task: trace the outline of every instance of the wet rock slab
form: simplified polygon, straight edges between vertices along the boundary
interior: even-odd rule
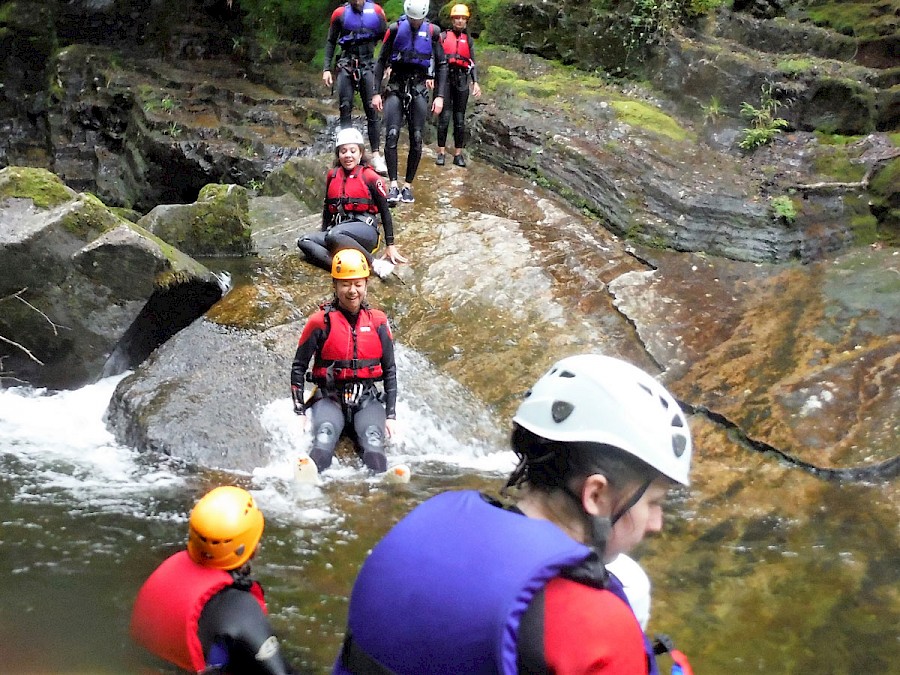
[[[873,464],[896,457],[900,413],[900,334],[900,254],[890,249],[864,248],[823,263],[774,267],[731,262],[695,256],[658,255],[656,271],[626,275],[610,285],[618,307],[634,321],[642,340],[656,360],[667,368],[666,381],[688,403],[708,408],[724,416],[749,435],[815,466],[851,467]]]

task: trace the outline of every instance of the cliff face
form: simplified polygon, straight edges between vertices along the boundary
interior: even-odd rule
[[[515,45],[519,52],[480,46],[480,73],[488,95],[472,107],[473,150],[489,162],[547,185],[598,216],[613,231],[651,244],[748,260],[812,260],[857,242],[895,241],[900,223],[895,176],[898,70],[889,57],[895,35],[846,35],[812,23],[813,8],[803,13],[790,4],[747,4],[748,13],[721,12],[690,22],[681,30],[639,39],[618,14],[593,12],[573,3],[527,1],[501,4],[473,24],[493,40]],[[1,15],[4,83],[0,96],[4,135],[0,164],[48,167],[76,190],[93,192],[108,204],[146,211],[161,203],[191,202],[207,182],[258,185],[293,156],[314,155],[325,147],[336,110],[323,96],[316,65],[248,59],[250,36],[244,34],[240,10],[217,2],[148,3],[113,0],[103,3],[7,2]],[[653,86],[644,88],[553,66],[529,53],[576,65],[584,70],[641,75]],[[739,147],[758,124],[773,140],[749,152]],[[765,128],[782,118],[787,128]]]

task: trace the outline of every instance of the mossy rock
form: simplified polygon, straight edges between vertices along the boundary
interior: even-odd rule
[[[51,209],[75,198],[76,193],[65,185],[58,177],[45,169],[22,167],[8,167],[0,170],[0,201],[12,198],[31,199],[35,206],[42,209]]]
[[[176,248],[192,256],[242,256],[250,252],[252,248],[248,193],[245,188],[235,185],[208,184],[201,189],[197,201],[192,204],[165,205],[156,207],[139,221],[140,225]]]
[[[324,156],[317,158],[294,157],[270,174],[267,178],[260,194],[264,196],[279,196],[285,194],[290,194],[315,212],[321,210],[324,198],[325,176],[333,156]]]

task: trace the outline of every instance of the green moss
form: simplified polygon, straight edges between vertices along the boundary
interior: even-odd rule
[[[898,192],[898,186],[900,186],[900,158],[895,158],[889,162],[873,176],[870,185],[870,190],[878,195],[886,198]]]
[[[806,7],[806,13],[816,25],[830,29],[846,35],[862,38],[870,38],[892,34],[897,31],[897,16],[900,11],[900,4],[895,0],[879,0],[854,2],[845,0],[835,0]]]
[[[813,166],[818,173],[831,177],[842,182],[854,182],[862,180],[866,172],[866,166],[861,163],[852,162],[852,158],[839,152],[833,152],[817,156],[813,162]]]
[[[900,147],[900,132],[894,132],[887,135],[889,139],[894,146]]]
[[[0,4],[0,23],[5,24],[10,23],[18,11],[18,3],[14,2],[8,2]]]
[[[686,130],[673,118],[659,110],[639,101],[631,100],[617,100],[610,103],[615,110],[619,119],[629,125],[649,130],[654,133],[662,135],[677,141],[684,141],[693,138],[693,134]]]
[[[120,219],[107,208],[98,198],[93,195],[85,193],[79,197],[79,204],[62,218],[60,223],[65,229],[81,239],[88,241],[115,227],[120,223]]]
[[[853,232],[854,242],[858,245],[867,245],[878,242],[881,238],[878,231],[878,219],[870,213],[868,214],[862,214],[851,217],[850,221],[850,225]]]
[[[776,68],[781,72],[788,75],[802,74],[810,71],[813,67],[813,61],[808,58],[798,58],[794,59],[788,59],[777,62]]]
[[[825,145],[848,145],[862,140],[865,136],[860,135],[852,136],[826,133],[818,130],[814,132],[820,144]]]
[[[75,194],[61,182],[58,177],[46,170],[37,168],[17,167],[8,167],[0,171],[0,201],[10,198],[20,198],[31,199],[36,207],[47,209],[52,208],[73,199]]]

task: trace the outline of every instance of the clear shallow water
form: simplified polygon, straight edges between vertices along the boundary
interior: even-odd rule
[[[143,580],[166,556],[183,546],[187,516],[196,498],[216,484],[237,483],[253,491],[268,519],[256,572],[267,586],[274,619],[295,662],[323,668],[333,657],[343,624],[344,598],[364,553],[390,525],[427,495],[459,482],[461,471],[476,472],[488,480],[511,470],[514,456],[502,448],[503,436],[492,429],[488,415],[466,400],[466,392],[426,376],[417,386],[445,386],[444,398],[458,396],[453,412],[462,416],[458,422],[443,421],[425,404],[399,401],[400,417],[406,421],[393,446],[390,463],[409,462],[416,478],[411,486],[388,486],[369,476],[345,453],[327,474],[321,486],[297,486],[292,480],[293,460],[308,444],[287,398],[267,406],[260,419],[272,436],[273,461],[250,474],[192,473],[174,461],[143,455],[116,442],[103,423],[103,412],[121,375],[75,391],[57,392],[19,388],[0,390],[0,572],[4,579],[0,597],[0,672],[130,672],[138,668],[128,646],[127,624],[133,597]],[[469,426],[469,442],[464,444],[453,440],[463,423]],[[403,367],[414,369],[416,354],[403,352]],[[473,438],[471,430],[480,428],[485,435]],[[362,515],[368,524],[351,523]]]
[[[273,438],[274,461],[248,475],[189,472],[175,462],[146,457],[115,442],[101,419],[118,377],[72,392],[50,393],[26,389],[0,390],[0,621],[0,671],[14,673],[112,673],[139,672],[126,635],[132,601],[140,584],[160,561],[183,546],[187,515],[196,498],[214,485],[233,481],[253,491],[268,518],[261,552],[255,568],[266,588],[273,621],[293,662],[315,672],[327,672],[342,638],[348,592],[362,559],[387,529],[415,505],[438,491],[463,487],[496,490],[513,465],[513,455],[505,449],[505,434],[469,394],[423,367],[414,351],[400,352],[401,372],[414,374],[403,385],[417,403],[400,399],[402,431],[390,459],[411,464],[414,478],[408,486],[389,486],[369,477],[347,456],[319,487],[297,486],[291,481],[293,459],[306,442],[287,399],[271,404],[260,417]],[[669,506],[666,532],[637,551],[654,584],[651,630],[670,632],[691,657],[697,673],[848,673],[895,672],[900,660],[900,577],[896,510],[879,486],[830,484],[754,457],[744,466],[705,470],[691,492],[677,495]],[[724,473],[741,494],[708,484]]]

